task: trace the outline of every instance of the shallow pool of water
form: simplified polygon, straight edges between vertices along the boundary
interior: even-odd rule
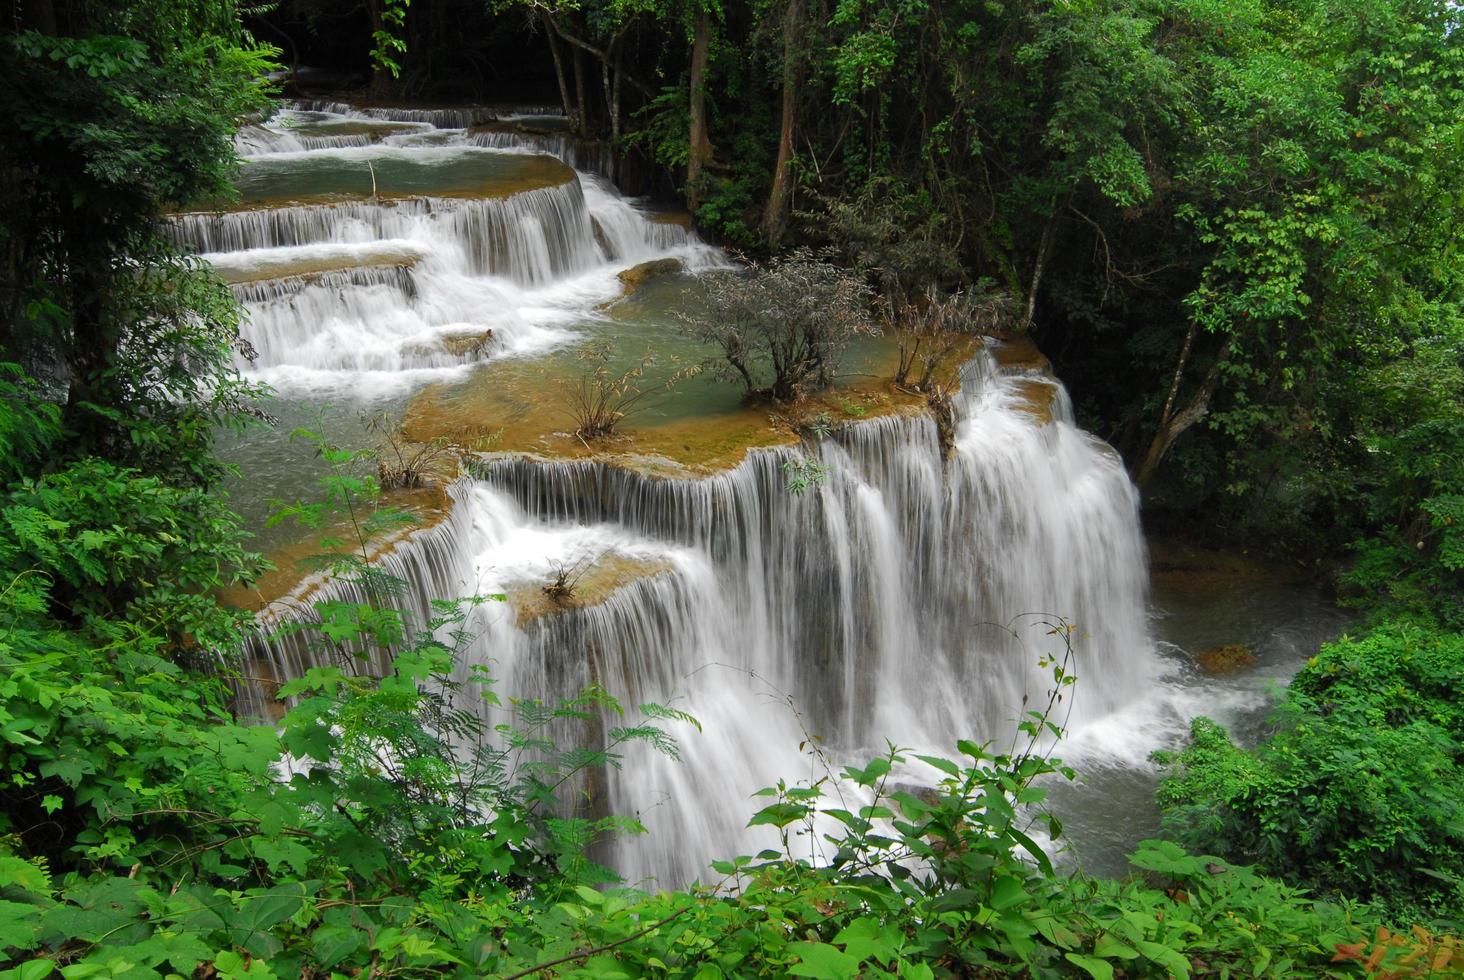
[[[1272,707],[1288,681],[1320,645],[1339,636],[1351,617],[1329,600],[1316,580],[1294,570],[1251,560],[1245,555],[1201,550],[1173,542],[1153,542],[1152,547],[1151,629],[1167,672],[1154,688],[1120,712],[1074,733],[1056,752],[1080,772],[1076,783],[1055,782],[1049,789],[1050,806],[1063,822],[1066,837],[1063,861],[1096,875],[1121,876],[1129,871],[1127,859],[1139,841],[1159,835],[1162,819],[1153,797],[1161,771],[1149,758],[1153,751],[1183,746],[1191,719],[1204,714],[1223,724],[1240,744],[1252,745],[1265,734]],[[1212,675],[1198,669],[1193,653],[1223,644],[1243,644],[1255,651],[1255,664],[1228,674]],[[1081,697],[1081,662],[1077,694]]]

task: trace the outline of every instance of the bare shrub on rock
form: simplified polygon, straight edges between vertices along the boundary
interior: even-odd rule
[[[578,356],[585,367],[572,377],[560,380],[563,405],[575,424],[574,434],[586,443],[611,438],[623,420],[650,405],[647,400],[653,396],[670,392],[682,380],[700,372],[699,366],[678,367],[660,381],[651,384],[645,377],[647,370],[658,362],[650,351],[628,367],[617,368],[614,363],[614,347],[606,341],[582,347]]]
[[[752,264],[747,269],[712,273],[702,277],[698,302],[679,316],[686,334],[721,350],[724,362],[718,366],[719,373],[742,384],[749,400],[795,401],[832,385],[842,356],[853,338],[878,331],[869,313],[871,291],[860,279],[802,249],[766,265]]]
[[[985,283],[971,289],[948,294],[939,294],[932,290],[910,302],[882,298],[879,304],[880,315],[886,331],[895,337],[899,347],[899,360],[894,380],[895,384],[928,394],[938,385],[941,372],[967,344],[971,336],[989,334],[1015,323],[1017,311],[1010,294],[993,290]]]
[[[390,413],[363,414],[359,417],[365,430],[377,439],[377,446],[367,452],[376,462],[379,486],[382,491],[417,489],[455,478],[463,456],[488,447],[496,436],[485,432],[465,433],[462,439],[439,436],[424,442],[415,442],[408,438],[397,421]]]

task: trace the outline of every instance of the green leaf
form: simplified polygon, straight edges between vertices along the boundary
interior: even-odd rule
[[[1146,958],[1167,970],[1171,976],[1183,980],[1188,980],[1190,965],[1188,959],[1176,950],[1155,942],[1137,939],[1136,946]]]
[[[859,960],[826,943],[798,943],[789,948],[799,960],[788,968],[789,975],[811,977],[820,980],[848,980],[857,976],[859,971]]]
[[[29,861],[6,855],[0,855],[0,887],[17,886],[29,892],[42,893],[49,893],[51,886],[50,876],[46,872]]]
[[[1026,900],[1028,896],[1023,882],[1015,877],[1006,876],[997,878],[993,886],[990,901],[991,907],[998,910],[1005,910]]]
[[[359,951],[362,947],[366,935],[363,931],[328,926],[324,926],[315,930],[311,938],[312,950],[318,965],[325,969],[331,969]]]
[[[766,825],[782,828],[805,818],[810,812],[810,807],[794,803],[780,802],[771,805],[760,810],[752,817],[747,826],[750,827]]]
[[[36,906],[4,900],[0,900],[0,950],[29,948],[34,942],[39,929],[42,910]]]
[[[1065,954],[1066,959],[1070,962],[1086,971],[1095,980],[1113,980],[1114,974],[1112,966],[1104,960],[1091,956],[1070,952]]]
[[[44,959],[32,959],[13,969],[0,972],[0,980],[44,980],[49,977],[55,972],[57,965],[54,960]]]
[[[834,937],[833,943],[843,947],[846,953],[861,962],[872,958],[883,963],[892,960],[897,955],[903,939],[901,932],[893,926],[880,924],[878,920],[869,915],[854,920]]]
[[[956,762],[940,757],[917,754],[916,758],[953,777],[959,776],[961,768]]]

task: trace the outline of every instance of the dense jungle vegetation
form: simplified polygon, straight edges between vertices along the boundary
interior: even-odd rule
[[[1447,976],[1464,972],[1464,706],[1464,329],[1460,245],[1464,152],[1464,41],[1455,4],[1417,0],[889,0],[706,2],[699,0],[287,0],[263,7],[222,0],[11,0],[0,54],[0,622],[0,978],[460,976]],[[275,727],[236,721],[225,664],[240,667],[249,621],[215,597],[263,567],[217,487],[225,470],[212,445],[220,426],[267,425],[267,399],[234,368],[240,312],[224,284],[157,232],[166,207],[229,192],[235,126],[269,107],[277,64],[314,64],[357,75],[364,98],[446,100],[501,96],[560,103],[578,131],[639,160],[642,183],[682,195],[705,232],[757,256],[818,249],[861,277],[865,299],[896,321],[961,295],[1001,296],[1004,328],[1029,331],[1073,390],[1081,420],[1125,455],[1154,521],[1277,546],[1327,569],[1360,621],[1306,665],[1282,699],[1269,740],[1247,752],[1202,718],[1160,791],[1170,839],[1143,844],[1127,881],[1096,880],[1056,869],[1020,814],[1069,771],[1042,751],[1054,715],[1033,711],[1009,749],[958,742],[931,793],[913,794],[886,779],[901,750],[835,773],[813,784],[778,783],[748,819],[781,829],[785,847],[718,863],[716,884],[654,895],[617,885],[593,860],[595,839],[638,830],[630,819],[566,817],[556,797],[570,779],[640,741],[674,755],[696,726],[683,711],[645,704],[600,738],[595,720],[620,706],[598,688],[564,703],[515,702],[482,670],[465,682],[452,669],[476,600],[440,605],[434,622],[415,625],[396,610],[400,587],[356,554],[333,560],[372,600],[322,605],[312,638],[336,660],[286,687],[294,703]],[[339,507],[361,516],[357,543],[398,520],[355,451],[321,445],[336,471],[293,519],[326,528]],[[517,724],[485,731],[447,701],[471,692],[514,709]],[[394,664],[378,679],[350,669],[368,651]],[[1073,681],[1067,662],[1051,663],[1053,698]],[[548,729],[580,731],[579,744],[549,744]],[[840,810],[836,783],[869,803]]]

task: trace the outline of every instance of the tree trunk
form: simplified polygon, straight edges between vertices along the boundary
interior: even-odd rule
[[[624,76],[621,59],[621,52],[617,46],[614,56],[614,63],[611,105],[612,141],[618,143],[621,133],[621,95]]]
[[[572,100],[564,70],[563,60],[555,30],[547,23],[547,16],[544,16],[546,35],[554,64],[556,79],[564,111],[572,132],[582,136],[582,129],[579,117],[579,110]]]
[[[1184,408],[1170,415],[1177,386],[1172,385],[1165,412],[1147,453],[1135,477],[1135,483],[1141,487],[1146,485],[1173,444],[1181,435],[1207,414],[1209,403],[1217,387],[1221,371],[1230,354],[1231,343],[1228,338],[1221,353],[1190,401]],[[1187,338],[1185,349],[1187,355],[1191,338]]]
[[[573,63],[578,111],[579,133],[581,137],[587,136],[589,131],[588,104],[586,100],[584,71],[581,52],[577,47],[574,52]]]
[[[774,169],[773,181],[763,220],[763,232],[770,246],[775,250],[786,227],[790,194],[789,187],[800,72],[799,47],[803,0],[785,0],[784,29],[782,116],[778,153]]]
[[[693,30],[693,44],[690,68],[689,117],[689,148],[686,191],[688,208],[694,213],[702,201],[703,169],[711,154],[705,115],[705,76],[709,55],[710,33],[710,15],[705,7],[699,7],[694,15]]]
[[[621,74],[619,44],[621,37],[617,34],[606,46],[601,62],[602,83],[609,126],[610,137],[612,141],[617,140],[620,133],[619,98]]]
[[[1181,383],[1184,370],[1187,364],[1198,329],[1198,322],[1192,319],[1185,338],[1166,399],[1161,412],[1160,422],[1161,428],[1168,423],[1173,413],[1174,406]]]
[[[52,37],[58,33],[58,24],[52,0],[29,0],[20,5],[21,15],[19,25],[26,29],[30,29]]]
[[[1044,228],[1039,244],[1027,298],[1024,326],[1030,327],[1034,321],[1036,301],[1047,262],[1052,249],[1056,222],[1056,207]]]

